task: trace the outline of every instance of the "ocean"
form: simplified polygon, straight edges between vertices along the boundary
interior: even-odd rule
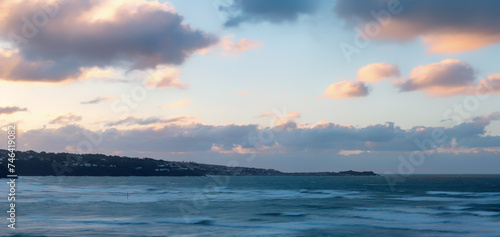
[[[0,232],[2,236],[245,236],[470,236],[500,236],[500,175],[413,175],[391,187],[383,176],[367,177],[268,177],[258,176],[236,177],[221,176],[207,177],[22,177],[17,180],[16,201],[16,230],[8,230],[6,218],[1,218]],[[9,203],[6,197],[8,185],[4,181],[0,188],[3,197],[0,201],[1,213],[6,217]]]

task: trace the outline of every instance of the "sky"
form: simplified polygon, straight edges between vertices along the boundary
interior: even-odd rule
[[[500,69],[495,59],[500,52],[499,1],[441,0],[372,0],[244,0],[138,1],[98,0],[4,1],[0,4],[0,129],[5,136],[0,137],[2,148],[7,146],[7,126],[15,124],[18,132],[17,149],[54,152],[95,153],[227,165],[278,169],[282,171],[318,171],[369,170],[384,174],[457,173],[500,173]]]

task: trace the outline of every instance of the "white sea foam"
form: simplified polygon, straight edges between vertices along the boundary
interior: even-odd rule
[[[432,195],[444,195],[463,196],[475,196],[473,197],[482,196],[500,196],[500,192],[460,192],[442,191],[428,191],[427,194]]]

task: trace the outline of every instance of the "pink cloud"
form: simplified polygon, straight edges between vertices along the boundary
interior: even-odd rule
[[[23,108],[15,106],[8,106],[6,107],[0,107],[0,115],[5,114],[10,114],[18,112],[23,112],[27,111],[27,108]]]
[[[365,151],[357,150],[341,150],[338,154],[346,156],[353,155],[357,155],[362,153]]]
[[[271,112],[265,112],[259,115],[255,116],[256,118],[269,117],[270,117],[274,114]]]
[[[98,97],[88,101],[83,101],[79,103],[81,104],[96,104],[107,101],[114,99],[114,97]]]
[[[275,114],[273,119],[275,120],[274,124],[274,128],[277,129],[293,129],[298,127],[299,126],[296,121],[298,119],[302,116],[301,115],[299,112],[290,112],[286,114],[280,117],[279,117],[276,115]]]
[[[418,38],[429,46],[427,53],[435,53],[450,54],[475,50],[491,45],[500,43],[500,31],[497,23],[500,19],[496,10],[500,5],[497,1],[485,1],[480,4],[467,0],[442,1],[428,0],[421,0],[417,2],[403,4],[398,1],[371,1],[360,5],[357,1],[345,0],[339,0],[335,8],[335,13],[346,20],[349,25],[356,26],[371,39],[382,40],[410,41]]]
[[[257,49],[263,46],[263,41],[256,41],[243,38],[238,41],[234,42],[235,37],[233,33],[229,35],[223,36],[219,43],[210,48],[204,48],[198,51],[199,54],[203,55],[211,53],[218,53],[223,56],[237,56],[244,52],[248,50]]]
[[[298,112],[290,112],[285,115],[280,118],[283,119],[288,120],[292,119],[296,119],[301,117],[301,114]]]
[[[357,80],[365,82],[377,82],[383,79],[385,79],[393,77],[399,77],[400,75],[398,64],[390,65],[384,62],[381,63],[376,63],[370,64],[359,69],[357,75]]]
[[[198,30],[183,22],[184,18],[175,11],[171,4],[154,1],[140,0],[127,2],[114,0],[71,1],[71,4],[63,4],[59,1],[4,1],[0,2],[2,24],[0,24],[0,40],[17,48],[13,50],[0,50],[0,79],[14,81],[61,82],[88,78],[90,76],[109,76],[112,72],[87,71],[93,68],[99,70],[111,67],[120,67],[126,70],[145,70],[166,65],[179,65],[185,62],[194,52],[217,44],[220,40],[217,36]],[[33,22],[35,16],[47,16],[46,22],[39,18],[44,24]]]
[[[449,54],[458,53],[466,51],[472,51],[487,46],[495,44],[500,42],[500,33],[495,34],[473,33],[463,33],[451,32],[453,33],[448,33],[432,34],[421,37],[423,42],[429,45],[428,53],[436,53]]]
[[[231,35],[224,37],[221,41],[221,43],[223,47],[223,52],[222,50],[221,55],[226,56],[237,54],[240,54],[245,51],[262,47],[263,43],[262,41],[253,41],[246,39],[242,38],[240,41],[232,43],[231,39],[235,36]]]
[[[500,93],[500,74],[497,73],[479,81],[476,81],[477,74],[475,69],[471,65],[466,62],[455,59],[446,59],[441,62],[418,66],[412,70],[408,79],[403,81],[396,81],[395,86],[399,87],[401,91],[413,91],[422,90],[428,97],[447,97],[461,95],[480,95]]]
[[[476,70],[466,62],[455,59],[446,59],[441,62],[418,66],[412,70],[408,79],[404,81],[400,81],[395,83],[402,91],[408,91],[423,90],[427,94],[434,97],[439,96],[448,96],[463,93],[468,87],[472,86],[476,77]]]
[[[180,73],[181,72],[177,70],[172,68],[165,67],[161,67],[161,68],[157,70],[152,74],[150,75],[145,83],[148,87],[155,88],[176,88],[183,89],[189,87],[185,84],[180,82],[179,77]]]
[[[69,113],[70,114],[64,115],[59,116],[54,119],[50,121],[49,120],[49,124],[60,124],[64,125],[75,122],[78,122],[82,120],[82,116],[80,116]]]
[[[500,93],[500,73],[495,73],[488,77],[479,81],[474,88],[474,91],[469,90],[469,94],[495,94]]]
[[[273,117],[274,119],[283,120],[290,120],[297,119],[301,117],[301,113],[297,112],[290,112],[285,114],[281,116],[278,115],[273,113],[274,112],[265,112],[261,114],[254,117],[260,118],[263,117]]]
[[[337,99],[357,97],[364,97],[368,95],[369,93],[369,88],[362,82],[342,81],[330,85],[328,88],[326,88],[322,96],[323,97],[327,97],[331,99]]]
[[[170,103],[164,106],[161,106],[162,109],[181,108],[183,108],[185,107],[189,104],[192,103],[192,99],[188,98],[187,98],[171,103]]]
[[[492,113],[487,117],[491,120],[500,120],[500,111],[498,111],[496,112]]]
[[[127,127],[127,129],[136,128],[145,126],[155,128],[161,127],[167,125],[175,125],[182,126],[200,122],[201,118],[195,116],[185,115],[175,115],[177,116],[163,117],[155,117],[139,118],[131,116],[121,120],[114,121],[110,121],[106,122],[105,126],[113,127],[118,126]]]

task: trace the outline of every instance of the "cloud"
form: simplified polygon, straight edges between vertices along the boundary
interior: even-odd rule
[[[240,91],[239,90],[238,95],[244,95],[249,93],[246,91]]]
[[[477,72],[469,63],[455,59],[446,59],[441,62],[418,66],[412,70],[408,79],[407,80],[395,81],[395,86],[404,92],[422,90],[430,97],[446,97],[460,95],[480,95],[500,93],[500,74],[497,73],[479,81],[476,81],[477,76]]]
[[[77,125],[69,125],[57,128],[27,130],[19,135],[19,150],[31,150],[53,152],[101,153],[112,155],[118,154],[134,157],[150,157],[162,159],[227,165],[236,161],[240,166],[275,168],[285,171],[319,171],[372,170],[381,174],[388,172],[397,173],[403,159],[409,162],[420,162],[422,151],[432,155],[432,159],[428,156],[422,164],[415,167],[419,173],[498,173],[498,159],[500,152],[500,136],[485,136],[485,127],[489,122],[483,118],[478,118],[453,127],[430,127],[418,126],[404,130],[393,123],[377,124],[364,127],[358,127],[322,122],[310,127],[301,126],[289,129],[269,128],[262,128],[256,125],[207,125],[192,123],[187,125],[165,124],[161,127],[107,128],[99,131],[93,131]],[[94,145],[81,145],[95,141],[100,141]],[[440,142],[432,139],[438,134],[442,134],[437,136]]]
[[[357,155],[363,153],[363,151],[357,150],[341,150],[338,154],[346,156],[353,155]]]
[[[23,112],[27,111],[27,108],[23,108],[15,106],[8,106],[6,107],[0,107],[0,115],[5,114],[10,114],[18,112]]]
[[[500,73],[495,73],[486,78],[481,80],[477,83],[473,89],[468,91],[468,94],[480,95],[483,94],[493,94],[500,93]]]
[[[500,93],[500,73],[495,73],[481,80],[477,81],[477,70],[467,62],[456,59],[446,59],[439,62],[425,65],[421,65],[413,69],[407,79],[393,80],[394,84],[402,92],[406,92],[422,90],[428,97],[446,97],[462,95],[474,95],[479,96],[483,95]],[[375,81],[384,76],[376,73],[377,68],[385,68],[384,72],[386,76],[391,74],[389,69],[395,67],[388,65],[378,65],[373,68],[371,64],[360,69],[358,73],[358,79],[366,81]],[[393,76],[400,73],[394,69],[392,72]]]
[[[257,118],[270,117],[274,114],[271,112],[265,112],[259,115],[255,116]]]
[[[369,82],[377,82],[383,79],[385,79],[395,77],[399,77],[400,75],[398,64],[390,65],[384,62],[381,63],[376,63],[370,64],[359,69],[357,75],[357,79],[358,81]]]
[[[268,111],[254,117],[257,117],[255,118],[272,117],[276,120],[292,120],[297,119],[301,117],[301,113],[297,112],[289,112],[285,114],[280,116],[276,113],[270,112]]]
[[[86,68],[82,70],[81,69],[81,74],[78,79],[81,80],[91,79],[108,80],[115,80],[120,76],[119,72],[109,69],[102,69],[98,67],[93,67],[91,68]]]
[[[263,41],[257,40],[253,40],[242,38],[238,41],[234,42],[235,34],[230,34],[222,37],[219,43],[209,48],[205,48],[198,51],[201,55],[203,55],[211,53],[215,53],[219,54],[223,56],[238,56],[244,52],[248,50],[257,49],[263,46]]]
[[[408,41],[420,37],[429,47],[428,53],[443,53],[448,54],[474,50],[500,42],[500,29],[496,23],[500,21],[500,17],[496,10],[500,7],[500,2],[495,1],[473,2],[466,0],[446,0],[436,1],[432,0],[410,1],[372,1],[366,2],[347,0],[339,0],[334,10],[336,14],[347,21],[350,26],[358,25],[363,30],[377,22],[380,30],[377,34],[372,34],[370,38],[384,40]]]
[[[295,22],[299,17],[301,15],[313,14],[317,9],[319,5],[319,1],[315,0],[234,0],[232,4],[228,6],[222,6],[218,9],[230,15],[224,25],[227,27],[233,27],[238,26],[243,23],[255,23],[268,22],[276,24],[287,22]]]
[[[65,125],[70,123],[77,122],[82,120],[82,116],[74,115],[70,113],[70,114],[58,116],[58,117],[50,121],[49,120],[49,124],[60,124]]]
[[[175,88],[184,89],[188,87],[188,85],[181,83],[179,79],[180,71],[177,70],[172,68],[165,67],[157,69],[154,73],[149,76],[145,83],[146,86],[153,88]]]
[[[302,115],[298,112],[290,112],[280,117],[276,115],[275,114],[273,119],[276,120],[274,124],[274,129],[279,130],[289,129],[294,129],[298,127],[296,120],[300,118],[301,116]]]
[[[107,122],[105,125],[108,126],[123,126],[140,125],[144,126],[151,125],[157,125],[174,124],[178,125],[199,122],[200,118],[193,116],[179,115],[181,116],[168,117],[170,118],[150,117],[146,118],[128,117],[124,119],[116,121]]]
[[[238,55],[245,51],[262,47],[263,43],[262,41],[254,41],[242,38],[240,41],[232,43],[232,37],[233,39],[234,35],[230,35],[222,38],[221,43],[223,50],[221,53],[222,56]]]
[[[265,112],[259,115],[255,116],[255,118],[264,118],[268,117],[272,118],[269,122],[269,126],[276,130],[291,129],[297,128],[299,126],[304,126],[302,125],[298,125],[297,123],[297,119],[301,118],[301,113],[297,112],[290,112],[286,113],[286,108],[285,110],[282,114],[281,112],[276,110],[273,112]]]
[[[2,66],[0,74],[4,80],[58,82],[66,80],[74,80],[79,77],[86,68],[98,67],[119,66],[129,70],[141,70],[154,68],[160,65],[181,65],[192,53],[215,44],[219,41],[216,36],[192,28],[169,4],[142,0],[131,2],[95,0],[82,0],[80,1],[70,1],[63,5],[53,2],[48,8],[36,1],[7,2],[9,11],[3,12],[0,27],[0,38],[16,46],[17,53],[13,53],[9,56],[1,55],[0,62],[11,62]],[[48,19],[44,24],[36,23],[39,27],[30,20],[37,14],[47,15]],[[47,9],[53,9],[50,13]]]
[[[490,121],[484,118],[479,117],[467,122],[463,123],[450,128],[442,127],[431,127],[417,126],[410,129],[403,129],[390,122],[383,124],[373,125],[361,128],[356,128],[352,126],[323,123],[319,126],[308,127],[304,128],[297,128],[290,130],[275,130],[274,136],[276,143],[288,149],[289,152],[296,151],[302,151],[311,149],[338,152],[345,150],[372,151],[397,151],[402,152],[428,150],[435,150],[436,147],[447,148],[473,148],[479,146],[478,144],[493,139],[483,137],[486,131],[485,127],[489,125]],[[499,147],[498,143],[489,142],[481,147]],[[439,138],[433,140],[434,136]],[[442,134],[437,137],[436,134]]]
[[[192,99],[188,98],[186,98],[169,104],[164,106],[159,106],[163,109],[179,108],[183,108],[189,104],[192,103]]]
[[[262,128],[256,125],[206,125],[194,122],[193,118],[182,116],[170,118],[160,118],[156,117],[142,118],[130,117],[123,120],[108,123],[108,126],[125,126],[142,125],[142,127],[108,128],[99,132],[103,139],[100,148],[111,153],[115,151],[140,152],[212,152],[214,145],[220,153],[240,151],[245,148],[254,148],[257,142],[261,153],[276,152],[287,154],[293,154],[297,152],[322,151],[336,154],[342,151],[383,152],[396,152],[427,151],[438,152],[438,148],[444,150],[454,149],[461,151],[486,148],[491,149],[500,148],[500,136],[485,136],[487,127],[490,123],[488,116],[479,117],[452,127],[432,127],[418,126],[408,129],[403,129],[391,122],[363,127],[357,127],[324,122],[310,127],[296,124],[290,121],[284,130],[280,125],[273,128]],[[24,142],[21,148],[50,151],[64,149],[69,146],[75,147],[87,135],[95,132],[76,125],[69,125],[53,129],[41,129],[29,130],[23,133],[20,138]],[[290,118],[298,118],[297,114],[290,113]],[[297,126],[288,126],[293,123]],[[255,138],[261,136],[260,140]]]
[[[97,98],[87,101],[83,101],[79,103],[81,104],[99,104],[97,103],[108,101],[113,99],[115,97],[97,97]]]
[[[323,97],[327,97],[332,99],[336,99],[356,97],[364,97],[368,95],[369,93],[369,88],[362,82],[341,81],[330,85],[329,86],[324,92],[322,96]]]
[[[225,150],[230,150],[242,143],[248,138],[248,132],[256,131],[257,125],[235,125],[217,126],[197,124],[184,125],[172,124],[167,124],[160,128],[154,127],[124,129],[110,128],[99,132],[91,131],[79,126],[71,125],[55,129],[39,129],[26,131],[22,137],[25,149],[46,150],[64,150],[68,147],[77,148],[79,142],[86,139],[85,134],[94,134],[103,138],[100,148],[105,150],[124,151],[129,152],[133,151],[144,152],[194,152],[211,151],[213,144]],[[153,121],[145,121],[145,123],[153,123]],[[39,139],[43,137],[46,139]]]
[[[106,126],[128,125],[149,125],[161,122],[162,121],[161,119],[157,117],[141,118],[132,117],[128,117],[126,118],[118,121],[110,122],[106,123]]]
[[[292,119],[296,119],[301,117],[301,114],[298,112],[290,112],[281,117],[281,119],[285,119],[287,120]]]
[[[500,120],[500,111],[498,111],[496,112],[492,113],[487,117],[491,120]]]
[[[400,87],[402,91],[411,91],[421,89],[437,89],[444,88],[448,89],[457,88],[462,88],[471,85],[475,79],[476,75],[476,72],[473,67],[466,62],[455,59],[446,59],[441,62],[418,66],[419,67],[413,69],[408,80],[401,84]]]

